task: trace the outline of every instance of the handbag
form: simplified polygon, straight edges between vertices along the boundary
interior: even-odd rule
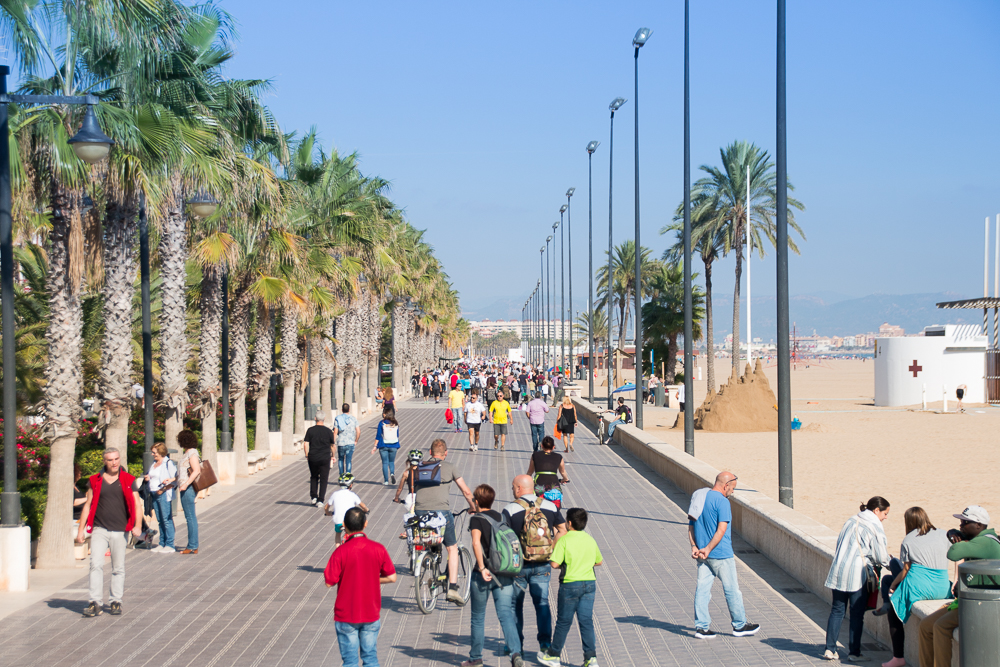
[[[205,460],[201,460],[201,471],[199,475],[191,484],[196,492],[200,492],[218,483],[218,478],[210,463]],[[188,476],[192,474],[192,468],[189,464],[188,469]]]
[[[873,565],[867,561],[867,557],[861,547],[857,532],[860,527],[860,522],[857,522],[857,527],[855,533],[855,538],[859,551],[864,559],[864,578],[863,589],[867,598],[865,607],[869,610],[877,609],[879,606],[880,584],[880,575],[881,567]]]

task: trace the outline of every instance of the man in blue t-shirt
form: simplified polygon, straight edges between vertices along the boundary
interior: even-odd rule
[[[709,639],[717,636],[710,628],[711,620],[709,605],[715,578],[721,579],[732,622],[734,636],[750,636],[759,632],[759,625],[749,622],[746,618],[742,596],[739,589],[732,540],[732,511],[729,498],[736,489],[737,476],[730,472],[720,472],[714,486],[707,492],[701,509],[697,516],[689,515],[689,536],[692,558],[698,562],[698,573],[695,597],[695,637],[701,639]]]

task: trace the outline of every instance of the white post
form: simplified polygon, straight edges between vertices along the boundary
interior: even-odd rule
[[[943,407],[943,412],[948,413],[948,399],[946,386],[942,385]]]
[[[922,386],[922,410],[927,411],[926,384],[925,382]]]
[[[995,251],[995,259],[994,264],[995,274],[994,297],[1000,297],[1000,214],[997,214],[996,218]]]
[[[751,270],[750,268],[752,252],[752,232],[750,224],[750,168],[748,164],[747,169],[746,215],[746,225],[748,241],[747,264],[747,353],[748,363],[752,363],[752,357],[751,350],[752,346],[751,319]]]

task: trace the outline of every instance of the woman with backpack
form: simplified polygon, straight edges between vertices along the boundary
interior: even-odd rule
[[[561,454],[555,452],[555,442],[552,436],[545,436],[540,443],[540,450],[533,453],[530,459],[527,475],[531,476],[535,486],[535,494],[544,497],[552,502],[559,508],[562,500],[561,484],[569,482],[564,459]]]
[[[493,403],[497,401],[499,396],[497,385],[496,377],[490,376],[487,382],[487,387],[485,391],[486,406],[488,411],[492,407]]]
[[[377,426],[376,441],[371,453],[375,454],[377,450],[381,457],[383,477],[384,477],[383,486],[392,486],[396,484],[395,469],[395,458],[400,446],[399,435],[399,428],[392,405],[387,405],[383,412],[383,417]]]
[[[476,563],[471,584],[471,644],[469,660],[460,663],[464,667],[479,667],[483,665],[482,657],[485,639],[485,618],[488,599],[492,595],[495,608],[514,667],[523,667],[523,662],[513,603],[514,595],[514,576],[521,568],[520,539],[504,521],[501,513],[492,509],[496,494],[495,490],[487,484],[481,484],[473,492],[476,513],[470,520],[469,524]],[[505,568],[508,573],[500,574]]]

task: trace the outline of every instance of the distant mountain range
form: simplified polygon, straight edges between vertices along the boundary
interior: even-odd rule
[[[801,335],[811,335],[844,336],[878,331],[879,326],[885,322],[902,327],[906,333],[918,333],[926,326],[937,324],[973,324],[982,322],[982,311],[970,310],[943,310],[936,308],[935,303],[964,299],[964,295],[948,292],[898,295],[874,294],[859,298],[852,298],[832,292],[790,297],[790,318]],[[776,299],[772,296],[755,296],[752,301],[753,336],[766,342],[774,339],[776,327]],[[493,319],[520,319],[523,302],[515,299],[497,299],[489,303],[484,299],[475,307],[464,310],[463,315],[468,320]],[[732,331],[732,295],[715,293],[713,297],[714,325],[714,337],[718,342]],[[746,322],[746,304],[744,299],[741,316],[741,333],[745,338]],[[576,299],[575,309],[581,311],[586,308],[586,302]]]

